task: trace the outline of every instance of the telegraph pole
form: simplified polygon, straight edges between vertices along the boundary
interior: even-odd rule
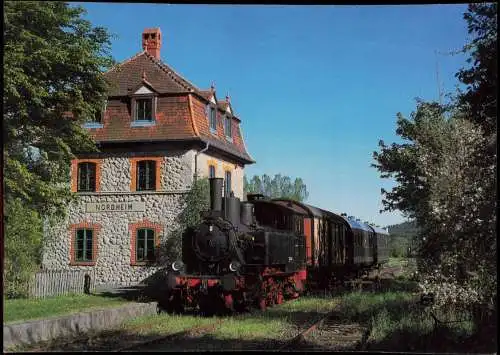
[[[442,95],[441,86],[439,78],[439,67],[438,58],[438,54],[437,50],[434,50],[436,62],[436,76],[438,91],[438,98],[440,106],[442,105]]]

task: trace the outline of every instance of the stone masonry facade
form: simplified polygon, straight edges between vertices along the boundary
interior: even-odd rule
[[[82,159],[74,161],[74,167],[78,162],[93,161],[100,165],[98,179],[99,192],[90,193],[79,193],[73,203],[68,206],[68,212],[65,220],[59,222],[54,226],[45,229],[46,241],[43,264],[44,269],[61,270],[77,269],[84,270],[95,269],[96,284],[125,285],[137,284],[172,262],[162,255],[160,247],[156,262],[152,264],[143,264],[135,262],[135,231],[140,227],[154,228],[155,232],[155,244],[159,246],[166,242],[172,231],[177,228],[176,219],[182,208],[182,195],[188,191],[193,182],[195,150],[175,151],[163,156],[149,153],[141,157],[124,154],[107,154],[98,159]],[[132,162],[137,160],[160,158],[159,173],[160,186],[155,192],[141,192],[131,191],[132,171]],[[217,166],[216,177],[224,177],[224,168],[233,172],[232,184],[236,196],[241,198],[243,193],[242,183],[243,177],[242,168],[225,160],[201,153],[198,157],[198,172],[201,177],[206,177],[208,173],[208,162]],[[89,263],[75,262],[75,237],[77,228],[90,228],[94,229],[93,252],[93,261]],[[90,212],[86,211],[86,206],[93,203],[110,205],[105,212],[100,211]],[[143,203],[144,211],[126,211],[126,205],[131,203]],[[74,176],[76,169],[72,169],[72,183],[76,180]],[[110,207],[116,207],[115,211],[109,211]]]

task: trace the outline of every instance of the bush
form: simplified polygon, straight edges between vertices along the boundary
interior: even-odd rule
[[[4,290],[4,296],[8,298],[20,298],[29,296],[29,285],[33,275],[39,267],[41,263],[41,250],[43,233],[42,220],[37,212],[22,204],[21,199],[5,200],[5,217],[4,215],[5,235]]]
[[[187,228],[194,226],[200,222],[202,213],[208,210],[209,206],[209,185],[207,177],[206,178],[196,180],[190,190],[183,198],[183,202],[184,208],[177,218],[177,220],[179,227],[172,232],[164,245],[165,254],[168,260],[179,260],[182,256],[182,238]]]

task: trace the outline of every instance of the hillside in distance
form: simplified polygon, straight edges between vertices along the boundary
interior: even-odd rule
[[[419,230],[415,222],[411,221],[407,221],[402,223],[388,226],[388,232],[392,235],[397,235],[403,237],[411,237],[416,236]]]

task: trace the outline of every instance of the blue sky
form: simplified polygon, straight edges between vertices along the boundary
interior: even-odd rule
[[[200,88],[208,88],[214,81],[219,99],[230,94],[233,109],[242,121],[242,127],[248,150],[257,163],[246,168],[246,176],[278,173],[304,179],[309,192],[308,203],[339,213],[344,212],[384,226],[404,221],[400,213],[378,213],[382,207],[380,189],[393,187],[394,182],[380,178],[378,172],[369,165],[373,162],[372,154],[381,138],[387,143],[400,141],[395,133],[396,113],[401,112],[407,117],[415,107],[415,97],[434,101],[438,95],[435,51],[447,52],[461,48],[468,38],[466,23],[463,17],[467,5],[328,6],[186,5],[119,3],[81,3],[88,12],[85,17],[95,25],[103,26],[116,35],[112,43],[112,56],[120,62],[141,51],[141,32],[148,27],[160,27],[162,32],[161,59]],[[454,74],[466,64],[464,55],[438,55],[440,82],[444,91],[453,91],[458,84]]]

